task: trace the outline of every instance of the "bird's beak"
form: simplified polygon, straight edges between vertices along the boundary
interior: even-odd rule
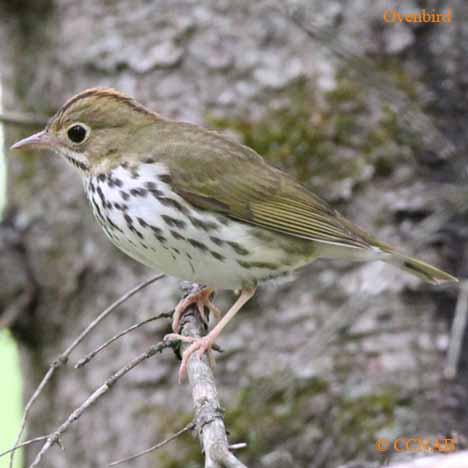
[[[39,132],[18,141],[9,148],[15,150],[19,149],[23,150],[36,149],[45,149],[50,148],[52,142],[51,141],[50,137],[45,130]]]

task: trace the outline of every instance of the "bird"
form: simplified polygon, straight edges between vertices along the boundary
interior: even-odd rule
[[[204,285],[180,301],[175,308],[170,339],[189,341],[179,371],[179,381],[183,380],[190,355],[209,353],[222,330],[254,294],[259,284],[288,274],[322,257],[366,261],[383,261],[407,271],[432,284],[458,282],[457,278],[427,263],[404,254],[352,223],[324,200],[279,169],[269,164],[255,151],[215,131],[190,123],[166,118],[127,95],[111,88],[90,88],[71,97],[51,118],[43,130],[15,143],[10,149],[19,150],[47,149],[65,158],[81,175],[86,196],[97,221],[113,244],[130,257],[147,266],[183,280]],[[181,318],[190,305],[195,305],[204,319],[205,306],[218,323],[202,338],[186,338],[180,332]],[[218,290],[238,291],[238,296],[224,316],[212,300],[213,293]]]

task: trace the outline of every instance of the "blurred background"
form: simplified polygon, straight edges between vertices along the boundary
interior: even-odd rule
[[[9,155],[8,147],[17,139],[38,131],[67,98],[89,86],[114,87],[133,96],[161,114],[215,128],[248,145],[332,203],[337,209],[382,239],[463,279],[467,274],[467,191],[468,11],[463,1],[327,0],[268,1],[114,0],[0,0],[1,145],[6,153],[0,167],[0,405],[0,451],[13,445],[23,401],[28,399],[51,363],[101,310],[152,272],[121,254],[106,240],[87,206],[79,178],[65,162],[49,153]],[[237,455],[250,467],[299,467],[376,466],[417,455],[413,453],[377,452],[374,445],[377,437],[456,437],[457,449],[465,448],[468,431],[466,346],[462,345],[456,378],[445,378],[451,326],[459,294],[458,287],[433,287],[381,263],[358,264],[320,260],[300,272],[293,283],[265,285],[224,333],[219,343],[225,350],[215,371],[231,441],[248,443]],[[176,384],[178,363],[171,352],[145,362],[123,380],[69,431],[62,441],[65,451],[55,448],[48,453],[44,467],[98,467],[151,446],[192,420],[189,386]],[[72,364],[113,334],[139,320],[171,309],[182,294],[178,280],[167,278],[150,287],[122,307],[77,348],[69,365],[56,375],[34,407],[28,426],[28,437],[49,433],[114,371],[168,332],[169,322],[150,324],[123,338],[87,366],[76,371]],[[202,467],[199,444],[187,433],[163,449],[131,463],[138,468]],[[384,21],[384,11],[417,12],[424,8],[443,14],[451,7],[451,23],[404,23]],[[217,295],[218,306],[226,308],[234,297],[229,292]],[[37,447],[26,449],[22,460],[31,461]]]

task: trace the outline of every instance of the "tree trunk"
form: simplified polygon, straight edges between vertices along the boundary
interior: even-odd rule
[[[452,4],[452,24],[385,24],[382,17],[388,2],[372,0],[349,2],[310,1],[305,21],[313,17],[328,26],[341,44],[357,47],[362,56],[372,57],[376,74],[381,73],[408,99],[417,119],[432,118],[456,152],[447,157],[402,123],[405,111],[392,112],[381,93],[373,91],[365,65],[344,60],[328,50],[329,39],[313,39],[290,18],[268,1],[142,1],[0,0],[0,54],[4,110],[49,116],[71,95],[89,86],[111,86],[124,91],[165,115],[225,129],[320,193],[356,222],[384,240],[456,274],[464,275],[466,208],[458,203],[464,196],[457,177],[464,169],[468,133],[466,79],[468,73],[466,12]],[[248,442],[238,456],[250,467],[331,467],[357,459],[379,462],[402,454],[376,452],[375,437],[466,435],[466,395],[459,391],[467,376],[465,360],[458,382],[446,383],[442,378],[449,324],[458,290],[426,286],[407,274],[378,263],[356,264],[320,260],[299,273],[294,283],[265,285],[218,341],[224,350],[215,372],[232,442]],[[13,316],[12,330],[20,346],[25,399],[29,398],[50,364],[103,308],[152,272],[117,251],[99,230],[86,203],[78,176],[64,161],[50,154],[25,153],[9,159],[9,213],[0,230],[0,317]],[[141,364],[75,424],[62,440],[64,452],[55,447],[47,455],[44,467],[98,467],[152,445],[191,421],[192,411],[189,389],[176,383],[178,362],[170,351]],[[50,432],[115,370],[169,332],[169,322],[150,324],[119,340],[86,367],[75,370],[72,364],[111,335],[140,319],[171,309],[180,296],[179,281],[168,277],[135,296],[80,345],[68,366],[59,372],[35,405],[27,428],[30,437]],[[131,462],[135,468],[203,466],[198,443],[186,434],[161,450]],[[35,131],[35,126],[6,124],[7,144]],[[218,296],[219,305],[226,308],[234,296],[225,292]],[[31,461],[38,447],[26,450],[26,463]],[[437,9],[446,11],[447,5],[438,1]]]

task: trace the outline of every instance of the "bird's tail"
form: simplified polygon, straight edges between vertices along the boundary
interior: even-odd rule
[[[427,263],[412,257],[397,253],[393,250],[390,252],[391,256],[388,262],[398,267],[415,275],[429,283],[438,285],[440,284],[452,282],[458,282],[457,278]]]
[[[369,234],[340,215],[337,215],[344,226],[356,236],[369,245],[368,249],[347,249],[348,258],[353,258],[357,260],[381,260],[393,265],[401,269],[409,272],[427,282],[436,285],[454,282],[459,282],[457,278],[427,263],[417,259],[400,253],[390,245],[380,241]],[[336,257],[336,245],[332,249],[327,248],[324,256]],[[337,251],[340,253],[339,257],[342,258],[346,256],[343,251]]]

